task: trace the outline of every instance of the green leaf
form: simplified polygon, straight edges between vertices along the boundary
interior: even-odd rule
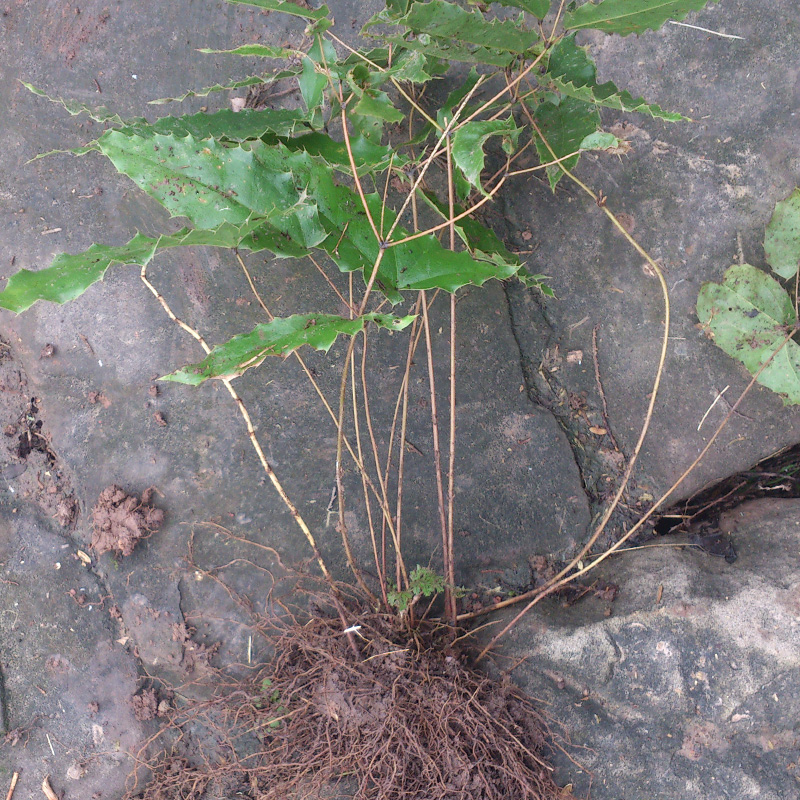
[[[551,0],[491,0],[492,4],[497,3],[505,7],[514,7],[526,11],[539,19],[543,19],[549,11]]]
[[[19,314],[41,299],[60,304],[76,299],[92,285],[102,279],[109,268],[116,265],[130,264],[147,265],[157,251],[172,247],[196,245],[210,245],[228,248],[263,249],[255,246],[251,235],[257,224],[252,222],[240,227],[227,223],[212,231],[184,229],[174,234],[151,238],[138,233],[126,245],[110,246],[95,244],[81,254],[60,254],[56,256],[50,267],[36,271],[23,269],[11,276],[6,287],[0,294],[0,306]]]
[[[303,55],[302,51],[267,45],[253,43],[240,46],[236,48],[226,50],[222,50],[207,48],[200,48],[199,52],[206,54],[230,54],[239,55],[245,57],[255,57],[287,59]]]
[[[707,5],[718,0],[603,0],[599,3],[588,2],[565,15],[564,26],[566,30],[593,28],[609,33],[615,33],[625,36],[632,33],[641,33],[647,30],[655,30],[669,20],[683,20],[689,12],[701,9]]]
[[[166,116],[151,124],[144,121],[127,125],[122,129],[123,133],[145,136],[156,134],[183,136],[190,135],[197,139],[205,139],[210,137],[231,142],[240,142],[259,139],[270,133],[280,136],[293,136],[299,127],[308,129],[310,122],[308,114],[300,109],[244,109],[235,113],[231,108],[211,113],[200,112],[191,115],[173,116]]]
[[[191,90],[177,97],[167,97],[149,101],[150,105],[160,105],[172,102],[180,102],[193,97],[205,97],[214,92],[227,91],[263,84],[268,85],[284,79],[297,76],[300,70],[295,68],[291,68],[260,76],[253,76],[223,84],[218,84],[195,91]]]
[[[580,150],[582,142],[600,126],[600,116],[594,105],[588,104],[570,97],[564,97],[557,105],[549,100],[540,103],[535,109],[535,118],[543,134],[555,154],[556,159]],[[544,163],[553,160],[553,155],[538,135],[536,145],[540,160]],[[553,190],[564,173],[558,164],[547,168],[548,177]],[[566,168],[571,170],[578,163],[579,155],[575,155],[563,162]]]
[[[392,303],[401,302],[403,290],[433,289],[439,288],[452,293],[466,284],[481,285],[489,279],[506,279],[516,274],[518,266],[490,256],[472,255],[466,252],[455,252],[445,249],[434,235],[430,234],[405,243],[386,248],[379,267],[376,285]],[[365,281],[369,280],[380,249],[357,195],[350,188],[330,184],[325,188],[320,181],[315,190],[321,221],[332,234],[320,245],[343,272],[363,271]],[[376,192],[364,196],[374,220],[381,220],[382,196]],[[388,230],[397,216],[387,207],[383,213],[384,230]],[[398,225],[393,236],[393,242],[408,237],[408,232]]]
[[[326,134],[319,132],[314,132],[303,135],[280,139],[289,150],[301,150],[344,173],[351,174],[352,170],[347,149],[344,143],[335,140]],[[360,135],[350,136],[350,146],[359,176],[379,172],[388,168],[390,163],[399,168],[408,163],[408,157],[397,153],[391,146],[376,144]]]
[[[410,5],[408,12],[399,18],[385,11],[374,16],[366,25],[365,29],[377,24],[390,24],[401,31],[396,34],[382,34],[381,38],[387,43],[413,51],[417,51],[441,60],[491,64],[495,66],[506,67],[521,56],[529,55],[538,40],[538,34],[534,31],[527,30],[518,22],[510,20],[488,20],[478,11],[470,12],[453,3],[442,0],[431,0],[425,3],[415,2]]]
[[[793,278],[797,272],[800,262],[800,188],[795,188],[791,195],[783,201],[777,203],[772,217],[766,229],[764,247],[767,261],[775,273],[785,279]]]
[[[34,94],[56,104],[60,105],[70,114],[74,116],[85,114],[95,121],[106,124],[123,126],[140,122],[145,122],[144,118],[126,121],[117,114],[104,106],[93,107],[79,102],[53,97],[31,84],[24,81],[20,81],[24,87]]]
[[[211,378],[233,379],[243,374],[246,370],[258,366],[269,356],[286,356],[303,345],[308,345],[322,351],[327,352],[340,334],[352,336],[362,331],[368,321],[391,331],[402,330],[414,320],[412,316],[399,318],[389,314],[369,314],[353,319],[323,314],[305,314],[282,318],[276,318],[268,323],[258,325],[249,333],[235,336],[224,344],[214,347],[209,355],[201,362],[184,367],[160,379],[194,385],[198,385]]]
[[[291,0],[226,0],[232,4],[248,5],[271,11],[276,11],[303,18],[314,20],[320,20],[329,16],[329,10],[326,4],[317,9],[306,7],[298,3],[291,2]]]
[[[372,117],[386,121],[390,123],[396,123],[402,121],[405,115],[395,108],[388,96],[385,92],[372,90],[366,90],[352,110],[354,114]]]
[[[479,11],[469,12],[455,4],[444,0],[431,0],[425,3],[413,2],[408,13],[397,21],[416,34],[424,34],[444,40],[454,40],[484,47],[521,54],[527,53],[538,39],[538,35],[533,31],[525,30],[522,26],[511,20],[486,20]]]
[[[467,180],[484,194],[486,193],[481,184],[480,177],[485,162],[484,145],[491,136],[502,136],[504,141],[515,148],[521,131],[515,124],[512,115],[507,120],[479,121],[469,122],[460,126],[453,134],[452,143],[452,153],[455,163],[462,171]]]
[[[319,71],[316,63],[308,57],[304,57],[302,61],[302,72],[298,79],[299,88],[304,101],[308,110],[312,111],[318,108],[322,105],[323,95],[324,90],[328,84],[328,78],[323,72]]]
[[[186,216],[199,228],[216,228],[224,222],[241,225],[255,215],[264,218],[295,241],[306,247],[318,245],[327,236],[317,218],[316,205],[308,198],[304,185],[296,185],[293,169],[308,170],[308,156],[302,153],[291,153],[282,145],[268,147],[260,142],[227,147],[212,139],[197,140],[190,135],[184,137],[158,134],[146,137],[110,130],[98,140],[98,146],[119,171],[127,175],[142,189],[157,200],[174,216]]]
[[[589,135],[582,140],[579,147],[580,150],[608,150],[620,146],[621,140],[612,134],[606,132],[598,131]]]
[[[596,78],[596,67],[587,49],[576,44],[574,32],[562,38],[553,48],[550,54],[547,73],[539,79],[540,84],[552,83],[561,93],[586,102],[627,112],[636,112],[648,114],[652,117],[674,122],[688,119],[677,113],[664,111],[658,105],[646,103],[643,98],[635,98],[627,91],[619,90],[612,81],[598,85]]]
[[[722,284],[706,283],[702,286],[697,305],[698,318],[717,346],[744,365],[751,374],[755,375],[761,367],[780,346],[795,323],[795,311],[792,299],[776,280],[764,272],[748,264],[730,266],[724,275]],[[759,376],[758,382],[782,396],[786,404],[800,404],[800,346],[791,339]]]
[[[494,260],[496,263],[505,262],[509,268],[518,268],[522,265],[520,259],[509,251],[493,231],[469,215],[456,221],[454,225],[457,234],[472,254],[481,258]],[[442,201],[430,190],[425,190],[420,194],[426,202],[445,220],[449,219],[449,213],[448,204]],[[464,212],[464,207],[454,203],[453,214],[457,216]]]

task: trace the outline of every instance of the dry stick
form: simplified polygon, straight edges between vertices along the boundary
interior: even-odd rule
[[[414,109],[438,130],[443,130],[437,121],[433,118],[407,93],[396,79],[393,76],[390,80],[398,91],[409,103]],[[333,39],[343,47],[380,72],[386,72],[387,70],[381,67],[369,59],[361,52],[353,48],[330,31],[326,31],[326,35]]]
[[[555,583],[577,565],[589,551],[602,534],[619,503],[628,484],[634,466],[637,460],[652,419],[655,404],[663,373],[669,341],[670,321],[670,305],[668,288],[662,270],[655,261],[630,234],[618,219],[589,187],[577,178],[566,166],[562,164],[561,168],[567,176],[589,195],[634,248],[648,263],[658,278],[664,302],[664,328],[658,364],[644,422],[633,452],[623,475],[621,483],[611,503],[605,512],[596,530],[581,550],[564,569],[549,582]],[[552,155],[556,155],[526,108],[525,110],[530,122]]]
[[[791,339],[800,328],[800,323],[796,322],[781,344],[764,363],[755,374],[703,449],[690,465],[672,485],[631,528],[611,547],[575,572],[541,588],[538,593],[490,642],[481,652],[476,660],[480,661],[501,637],[506,633],[532,608],[545,597],[594,569],[611,555],[620,550],[621,546],[635,534],[691,473],[706,455],[741,403],[757,381],[759,376]]]
[[[12,800],[16,785],[18,781],[19,776],[19,772],[13,772],[11,783],[6,796],[6,800]]]
[[[337,442],[337,453],[335,466],[338,508],[338,531],[341,537],[348,564],[362,590],[372,602],[377,603],[377,598],[367,585],[360,569],[356,564],[353,555],[346,523],[345,516],[342,458],[344,419],[346,404],[346,394],[349,371],[357,335],[353,335],[350,340],[344,363],[340,385]]]
[[[292,354],[301,366],[334,424],[338,425],[337,417],[315,378],[299,352],[295,350]],[[345,436],[344,443],[358,470],[364,475],[371,490],[380,505],[381,499],[377,489],[364,468],[363,463],[354,451],[349,439]],[[233,250],[250,286],[251,290],[270,321],[274,319],[255,286],[249,271],[237,249]],[[382,507],[384,515],[391,523],[391,516],[388,506]],[[352,303],[348,303],[337,291],[345,305],[349,307],[353,314]]]
[[[248,436],[263,468],[294,520],[305,536],[324,577],[330,588],[344,630],[349,628],[343,605],[340,601],[340,593],[322,557],[313,535],[296,507],[291,501],[268,461],[258,440],[248,411],[229,379],[221,378],[237,406],[246,424]],[[197,340],[206,353],[210,354],[211,350],[201,334],[176,316],[164,298],[147,278],[146,265],[142,265],[140,276],[143,282],[160,303],[171,320]],[[353,634],[347,632],[348,642],[356,660],[361,657]]]
[[[244,404],[228,378],[220,378],[237,405],[246,425],[249,438],[263,468],[296,523],[303,533],[312,549],[316,560],[324,576],[330,585],[333,586],[333,580],[323,559],[312,534],[297,508],[290,499],[268,461],[258,440],[249,414]],[[199,332],[178,318],[174,313],[164,298],[148,279],[146,273],[147,266],[142,265],[140,277],[147,287],[159,302],[171,320],[188,333],[199,343],[207,355],[211,353],[211,349]]]
[[[448,577],[451,573],[450,552],[448,545],[448,532],[443,487],[437,406],[432,348],[428,310],[424,290],[422,305],[423,313],[423,324],[425,335],[428,367],[430,398],[431,407],[430,412],[431,419],[438,507],[442,537],[444,574]],[[452,608],[446,608],[447,614],[451,615]]]
[[[389,503],[388,494],[388,477],[389,465],[387,456],[386,474],[382,473],[377,441],[374,432],[368,394],[366,365],[367,353],[367,334],[365,330],[362,335],[362,354],[361,373],[362,391],[365,415],[376,471],[381,490],[384,503],[388,507]],[[405,576],[405,567],[402,563],[399,540],[395,532],[393,536],[393,544],[399,561],[402,565],[402,571]]]
[[[455,585],[454,522],[454,485],[455,463],[456,419],[456,296],[454,291],[450,296],[450,339],[449,346],[450,368],[450,390],[449,449],[447,511],[447,542],[449,570],[446,574],[445,605],[451,625],[455,628],[457,611],[454,597]],[[451,139],[446,140],[447,160],[448,202],[450,221],[450,250],[455,251],[454,198],[454,188]]]
[[[420,185],[431,163],[444,150],[443,143],[454,129],[461,114],[474,93],[482,83],[485,76],[480,77],[455,110],[452,118],[442,132],[435,146],[422,166],[416,179],[400,209],[394,222],[386,236],[386,242],[390,240],[396,228]]]
[[[364,470],[360,470],[365,506],[374,558],[382,596],[384,603],[388,608],[388,601],[385,589],[385,570],[381,565],[381,560],[378,550],[374,524],[369,493],[366,481],[366,474]],[[358,410],[357,393],[357,388],[355,376],[355,363],[352,359],[350,363],[351,371],[351,389],[354,427],[359,460],[364,463]]]

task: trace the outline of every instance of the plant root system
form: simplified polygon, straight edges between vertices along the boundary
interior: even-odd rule
[[[180,730],[179,747],[150,765],[153,778],[144,792],[129,795],[146,800],[197,800],[220,797],[240,797],[263,800],[345,797],[363,800],[549,800],[572,797],[556,786],[546,759],[550,732],[543,714],[508,680],[494,680],[475,670],[450,645],[451,629],[424,623],[411,632],[400,630],[395,617],[362,611],[349,633],[343,631],[339,615],[321,615],[268,632],[275,654],[271,663],[217,690],[215,698],[173,717],[171,726]],[[203,750],[197,722],[207,726],[212,718],[216,743],[223,742],[224,757],[196,756]],[[360,657],[355,657],[348,637],[354,638]]]

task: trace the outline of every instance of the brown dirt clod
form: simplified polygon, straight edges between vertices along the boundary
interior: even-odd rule
[[[92,511],[93,521],[93,533],[91,547],[98,555],[107,552],[114,552],[124,556],[131,555],[136,545],[140,540],[148,537],[159,529],[164,519],[164,511],[147,504],[143,495],[142,499],[128,494],[116,484],[104,489]]]

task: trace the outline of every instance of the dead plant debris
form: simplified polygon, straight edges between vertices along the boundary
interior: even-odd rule
[[[347,797],[359,800],[547,800],[572,797],[554,783],[547,761],[549,731],[545,716],[509,681],[492,679],[470,667],[463,655],[448,646],[447,628],[425,625],[411,632],[401,629],[393,616],[361,611],[350,616],[358,627],[350,629],[360,655],[356,660],[339,617],[317,614],[302,624],[296,621],[279,630],[267,632],[276,655],[272,662],[244,680],[228,680],[212,700],[170,717],[178,745],[168,757],[155,757],[149,764],[152,780],[143,791],[140,785],[128,795],[143,800],[163,800],[236,796],[256,800],[295,800],[323,797]],[[197,721],[207,724],[213,715],[217,729],[208,735],[232,744],[225,760],[203,758]]]
[[[112,552],[125,556],[131,555],[137,543],[141,540],[148,537],[159,529],[164,519],[164,511],[151,506],[152,490],[143,491],[141,499],[134,495],[130,495],[117,485],[111,485],[101,493],[92,511],[93,521],[93,532],[91,547],[98,555],[108,552]]]

